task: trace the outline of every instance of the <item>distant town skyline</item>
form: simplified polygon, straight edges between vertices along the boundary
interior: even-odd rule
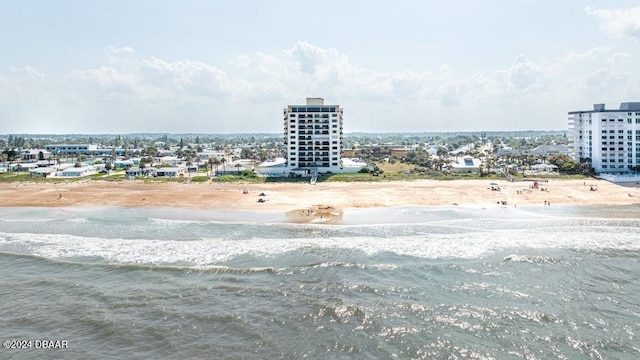
[[[402,1],[391,3],[378,0],[308,3],[287,0],[270,2],[241,0],[232,2],[189,1],[51,1],[0,1],[0,134],[134,133],[281,133],[283,106],[303,103],[307,97],[321,97],[344,108],[344,132],[401,132],[566,130],[567,112],[588,108],[595,103],[606,103],[607,108],[617,108],[621,102],[640,102],[640,1],[559,1],[505,0]]]

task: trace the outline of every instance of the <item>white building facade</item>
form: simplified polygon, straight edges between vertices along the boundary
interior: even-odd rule
[[[284,109],[285,156],[286,166],[290,171],[304,175],[310,175],[314,173],[338,173],[343,172],[342,156],[343,152],[343,109],[338,105],[325,105],[323,98],[306,98],[306,105],[290,105]]]
[[[621,104],[619,109],[611,110],[606,109],[604,104],[594,104],[593,110],[579,111],[568,112],[569,142],[569,155],[576,161],[590,162],[596,173],[614,174],[619,173],[629,173],[640,169],[640,102],[627,102]]]

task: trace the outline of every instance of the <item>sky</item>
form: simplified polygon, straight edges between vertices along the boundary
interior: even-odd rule
[[[608,109],[618,108],[620,103],[640,100],[640,0],[481,0],[329,0],[313,2],[281,0],[184,0],[178,1],[148,0],[0,0],[0,134],[207,133],[279,133],[283,131],[283,107],[304,104],[307,97],[320,97],[344,109],[344,132],[406,132],[566,130],[568,111],[589,110],[596,103],[605,103]]]

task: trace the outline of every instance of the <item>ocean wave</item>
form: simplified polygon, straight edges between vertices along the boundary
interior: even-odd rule
[[[434,259],[474,259],[505,252],[520,253],[528,250],[563,249],[593,251],[615,250],[620,251],[640,251],[640,244],[637,240],[637,232],[631,228],[610,228],[605,237],[600,229],[583,229],[579,233],[570,228],[558,228],[528,232],[513,230],[452,234],[420,234],[378,237],[366,236],[329,236],[297,237],[276,239],[251,237],[238,239],[225,239],[213,237],[182,240],[90,237],[64,234],[0,233],[0,250],[37,255],[52,259],[69,258],[91,258],[102,262],[115,264],[172,265],[205,266],[222,264],[244,256],[268,262],[272,258],[289,254],[306,257],[322,259],[327,252],[343,253],[343,257],[349,257],[354,251],[369,257],[386,254]],[[534,262],[553,263],[556,259],[527,255],[510,255],[504,261],[517,262]],[[354,266],[347,261],[322,261],[313,266]]]

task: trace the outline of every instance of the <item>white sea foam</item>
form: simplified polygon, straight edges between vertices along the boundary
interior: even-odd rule
[[[475,259],[501,252],[514,253],[505,260],[518,262],[527,261],[539,262],[537,257],[525,257],[527,249],[562,249],[585,250],[619,249],[637,251],[640,247],[636,232],[631,228],[611,228],[604,237],[601,229],[582,229],[578,231],[557,227],[550,229],[536,229],[532,231],[512,230],[490,231],[456,234],[427,234],[377,237],[365,236],[347,236],[301,237],[281,239],[271,239],[259,238],[239,239],[206,238],[194,240],[174,240],[132,239],[76,236],[64,234],[0,233],[0,250],[20,248],[27,253],[48,258],[95,258],[99,261],[120,264],[185,264],[195,266],[215,265],[245,255],[264,259],[297,251],[303,254],[313,249],[356,250],[370,256],[385,253],[422,258],[436,259],[449,258]],[[336,227],[335,232],[341,231]]]

